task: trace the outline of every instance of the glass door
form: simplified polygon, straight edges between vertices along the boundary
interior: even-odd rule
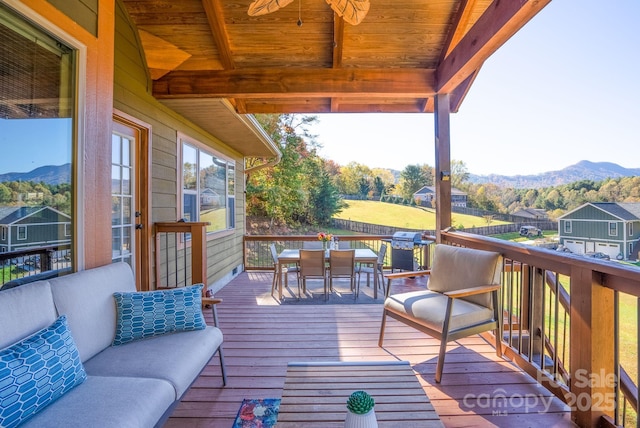
[[[135,244],[136,210],[134,206],[135,197],[134,168],[135,139],[131,136],[127,135],[114,129],[112,137],[112,263],[123,261],[130,264],[135,271],[135,261],[132,257],[135,253]]]

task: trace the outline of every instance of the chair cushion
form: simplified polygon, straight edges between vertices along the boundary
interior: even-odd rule
[[[19,428],[129,428],[154,427],[175,400],[174,388],[168,382],[158,379],[126,377],[101,377],[88,375],[86,381],[60,398],[56,404],[46,408]]]
[[[202,310],[202,303],[201,299],[203,284],[196,285],[168,290],[161,290],[145,292],[114,292],[117,312],[116,332],[113,345],[121,345],[131,341],[178,331],[203,330],[206,326]]]
[[[163,379],[173,385],[175,392],[174,400],[181,397],[218,349],[223,341],[223,335],[220,329],[208,325],[205,330],[199,330],[170,333],[159,336],[133,341],[120,346],[109,347],[85,363],[85,370],[89,376],[143,377]]]
[[[500,263],[501,257],[500,253],[441,244],[436,245],[428,285],[429,289],[440,293],[478,286],[500,283],[501,268]],[[465,300],[479,304],[489,308],[492,307],[491,295],[487,293],[481,295],[466,297]]]
[[[440,293],[429,291],[416,291],[391,295],[384,301],[384,308],[413,320],[430,329],[442,332],[446,306],[448,298]],[[461,299],[455,299],[453,304],[449,330],[454,330],[461,327],[474,325],[493,320],[493,311],[483,306]]]
[[[49,281],[38,281],[7,290],[0,291],[0,348],[6,347],[52,324],[58,318]]]
[[[117,291],[136,291],[135,280],[130,266],[124,262],[119,262],[52,279],[50,281],[54,301],[59,314],[67,316],[69,327],[76,343],[83,362],[87,360],[105,348],[110,346],[113,340],[116,322],[116,312],[113,293]]]
[[[86,374],[73,339],[68,328],[66,318],[62,315],[52,325],[9,347],[0,351],[0,426],[7,428],[16,427],[81,383],[86,379]]]

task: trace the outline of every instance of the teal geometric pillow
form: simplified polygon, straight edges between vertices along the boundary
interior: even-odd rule
[[[52,325],[17,343],[0,351],[0,427],[12,428],[17,426],[38,412],[86,379],[86,374],[73,338],[70,333],[65,316],[60,316]]]
[[[117,311],[117,321],[115,337],[112,346],[125,344],[131,341],[178,331],[200,330],[207,328],[201,309],[201,296],[203,285],[199,284],[191,286],[176,288],[169,290],[162,290],[143,292],[118,292],[114,293]]]

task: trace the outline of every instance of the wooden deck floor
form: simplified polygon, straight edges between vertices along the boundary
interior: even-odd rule
[[[509,362],[497,357],[493,347],[479,336],[464,339],[449,345],[441,384],[435,384],[434,377],[439,342],[392,319],[388,320],[384,348],[377,347],[382,306],[374,304],[312,305],[280,305],[270,295],[272,272],[244,272],[215,295],[224,300],[217,310],[224,335],[224,353],[229,385],[222,387],[218,357],[214,358],[175,410],[165,427],[231,427],[243,398],[281,398],[288,361],[374,361],[407,360],[446,427],[492,426],[507,427],[573,427],[568,408],[531,378]],[[412,290],[418,285],[409,278],[402,286]],[[290,285],[296,283],[291,276]]]

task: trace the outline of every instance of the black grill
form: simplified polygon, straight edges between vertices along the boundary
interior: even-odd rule
[[[392,271],[397,270],[404,270],[411,271],[421,268],[422,251],[419,251],[416,258],[415,250],[422,248],[422,246],[427,244],[428,242],[422,240],[422,236],[421,232],[395,232],[390,242],[391,248],[391,265]]]

